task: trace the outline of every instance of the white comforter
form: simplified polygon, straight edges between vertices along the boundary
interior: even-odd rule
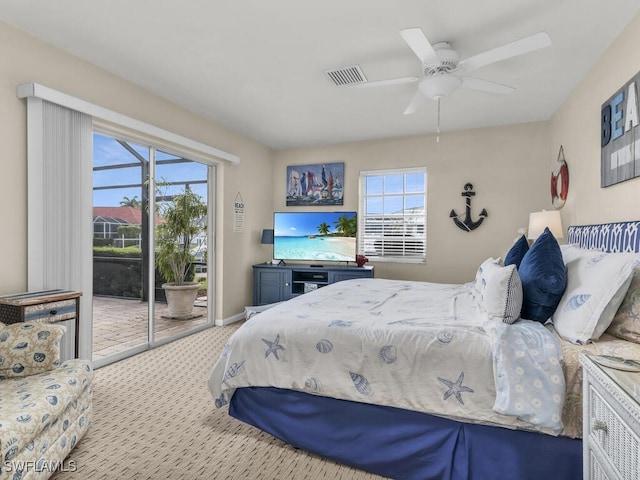
[[[538,322],[520,320],[512,325],[488,320],[474,294],[473,284],[455,285],[376,279],[359,279],[336,283],[290,300],[251,318],[231,336],[211,373],[208,384],[217,407],[227,405],[236,388],[251,386],[270,386],[303,391],[313,394],[366,403],[373,403],[429,413],[463,421],[529,429],[557,435],[562,429],[561,416],[565,387],[561,364],[561,350],[556,338]]]

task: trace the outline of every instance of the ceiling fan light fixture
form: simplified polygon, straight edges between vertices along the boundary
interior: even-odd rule
[[[479,78],[452,75],[460,70],[473,70],[494,63],[531,52],[551,45],[551,39],[547,33],[543,32],[506,44],[461,60],[459,53],[447,42],[431,43],[420,27],[401,29],[400,36],[421,62],[423,72],[422,77],[411,77],[395,78],[370,82],[360,82],[358,86],[366,87],[373,86],[382,86],[419,81],[417,90],[404,112],[405,115],[412,114],[425,103],[426,99],[432,99],[438,101],[438,112],[440,109],[439,100],[452,94],[460,87],[479,91],[506,95],[512,93],[515,88]],[[438,113],[438,132],[440,122]]]
[[[438,76],[427,77],[422,79],[419,84],[419,88],[422,93],[429,98],[436,99],[448,96],[460,87],[463,81],[458,77],[454,75],[436,75]]]

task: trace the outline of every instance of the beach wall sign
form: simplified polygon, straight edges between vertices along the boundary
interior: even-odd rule
[[[601,108],[601,187],[606,187],[640,176],[640,134],[638,110],[638,89],[640,82],[640,71],[604,103]]]

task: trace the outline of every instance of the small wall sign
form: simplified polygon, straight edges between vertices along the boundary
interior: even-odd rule
[[[244,230],[244,217],[245,205],[240,192],[238,192],[235,199],[234,204],[234,222],[233,229],[234,233],[242,233]]]

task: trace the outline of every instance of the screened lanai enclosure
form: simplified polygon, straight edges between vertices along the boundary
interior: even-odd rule
[[[202,225],[202,232],[191,238],[186,249],[190,254],[190,280],[200,283],[192,313],[188,319],[170,317],[162,284],[166,282],[156,265],[159,235],[165,219],[162,214],[167,204],[186,191],[193,193],[211,209],[212,192],[215,167],[174,154],[154,146],[137,143],[108,134],[95,132],[93,140],[93,361],[99,366],[182,336],[205,327],[212,322],[212,290],[209,280],[211,274],[208,255],[210,212],[198,220]]]

